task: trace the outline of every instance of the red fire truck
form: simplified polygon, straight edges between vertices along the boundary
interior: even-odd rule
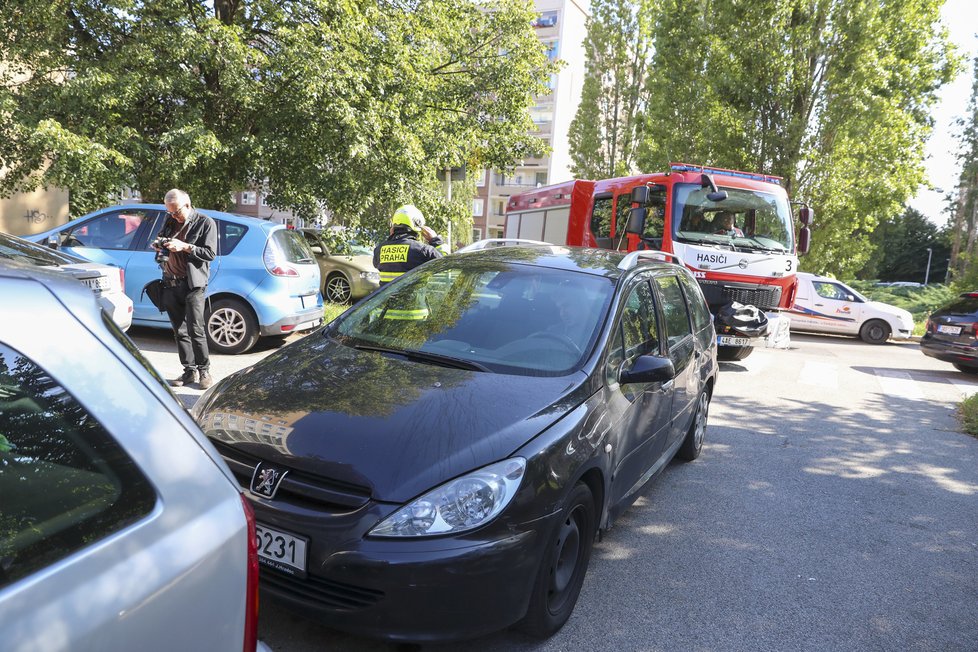
[[[505,238],[535,240],[561,245],[596,247],[630,251],[653,248],[674,255],[695,275],[715,316],[720,312],[729,317],[731,304],[754,306],[768,317],[768,329],[763,341],[729,319],[715,319],[721,359],[736,360],[746,357],[755,345],[787,347],[789,319],[779,313],[792,306],[797,284],[798,255],[808,251],[813,213],[806,205],[797,210],[801,226],[796,239],[792,209],[780,177],[678,163],[667,172],[596,181],[576,180],[536,189],[511,197],[507,206]]]

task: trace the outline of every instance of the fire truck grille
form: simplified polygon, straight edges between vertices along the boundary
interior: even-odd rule
[[[780,302],[782,290],[779,286],[751,289],[726,286],[722,288],[722,294],[724,299],[738,302],[742,304],[752,305],[762,310],[768,310],[777,308]]]

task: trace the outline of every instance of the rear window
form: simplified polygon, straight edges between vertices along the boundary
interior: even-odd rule
[[[25,356],[0,344],[0,510],[0,588],[42,569],[139,520],[153,509],[156,499],[155,491],[140,470],[96,419],[47,373]]]
[[[958,314],[970,314],[978,312],[978,297],[963,297],[942,309],[939,312]]]
[[[316,264],[312,251],[302,236],[293,230],[289,229],[279,229],[272,232],[271,238],[288,262],[295,264]]]

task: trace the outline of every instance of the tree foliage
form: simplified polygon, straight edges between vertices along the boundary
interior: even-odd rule
[[[7,167],[0,193],[56,184],[70,189],[73,213],[104,203],[108,195],[124,185],[139,189],[145,198],[159,200],[168,187],[186,188],[197,205],[219,208],[227,205],[231,191],[254,186],[265,188],[272,205],[312,217],[326,207],[348,223],[384,221],[398,202],[413,201],[429,209],[434,226],[443,225],[448,212],[463,213],[464,196],[449,210],[433,172],[459,165],[504,167],[535,149],[527,109],[534,95],[543,92],[551,67],[531,27],[532,9],[522,0],[363,0],[23,0],[0,15],[0,164]]]
[[[569,130],[569,140],[575,176],[585,178],[604,178],[624,175],[634,171],[638,147],[641,141],[641,120],[647,103],[645,79],[651,60],[651,39],[650,24],[653,6],[649,0],[595,0],[591,4],[585,48],[587,55],[581,102]]]
[[[658,1],[651,32],[655,52],[645,84],[648,101],[638,162],[643,171],[661,170],[671,161],[685,161],[781,175],[791,196],[808,202],[818,211],[807,267],[849,276],[864,265],[869,255],[868,237],[880,220],[899,211],[924,178],[923,151],[931,126],[929,115],[938,88],[954,76],[958,63],[939,18],[940,0],[707,0],[700,2]]]
[[[969,269],[978,257],[978,56],[973,63],[974,76],[967,117],[960,122],[962,129],[959,138],[961,147],[959,157],[962,166],[957,195],[953,208],[954,215],[951,226],[952,238],[952,248],[951,257],[952,273],[961,280],[978,276],[978,271]]]
[[[884,219],[867,238],[873,249],[867,262],[858,274],[858,278],[885,281],[943,282],[947,271],[947,262],[950,252],[950,245],[947,232],[940,229],[917,210],[908,207],[902,214]],[[928,258],[930,262],[929,276],[927,270]]]

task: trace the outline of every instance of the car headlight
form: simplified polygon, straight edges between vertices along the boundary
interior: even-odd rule
[[[375,281],[379,283],[380,279],[380,272],[362,271],[359,274],[360,278],[370,281]]]
[[[519,487],[525,471],[526,459],[515,457],[482,468],[437,487],[403,507],[381,522],[370,531],[368,535],[390,537],[409,537],[454,534],[470,530],[485,524],[498,515],[512,499]]]

